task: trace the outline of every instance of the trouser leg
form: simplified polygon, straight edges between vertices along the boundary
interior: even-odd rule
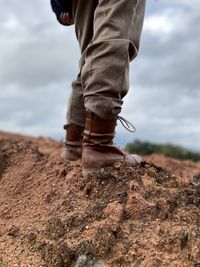
[[[79,126],[84,127],[85,121],[85,108],[84,104],[83,91],[81,77],[81,70],[84,63],[84,55],[87,47],[91,40],[93,36],[93,26],[94,12],[98,2],[97,0],[90,0],[84,1],[78,0],[74,0],[73,3],[74,3],[73,10],[73,15],[75,23],[75,30],[77,38],[79,43],[80,49],[82,56],[80,62],[80,72],[79,74],[72,84],[72,90],[70,98],[68,102],[67,120],[67,124],[74,124]]]
[[[82,112],[87,109],[93,112],[103,118],[113,117],[120,113],[122,104],[123,97],[127,94],[129,85],[129,62],[136,57],[139,46],[141,33],[143,24],[145,4],[145,0],[86,0],[78,0],[74,14],[76,34],[80,47],[81,52],[80,67],[80,74],[78,82],[79,86],[74,86],[74,88],[80,88],[79,92],[73,90],[69,104],[68,121],[77,121],[82,126],[83,120],[78,119],[78,116],[82,116]],[[82,111],[78,115],[74,110],[80,107]],[[72,119],[73,113],[76,114],[76,119]],[[74,83],[77,85],[77,81]]]
[[[81,83],[80,74],[79,74],[72,84],[72,90],[71,95],[68,102],[67,119],[67,125],[72,124],[84,127],[85,121],[85,109],[84,104],[82,87]]]
[[[93,24],[93,36],[91,41],[82,55],[81,63],[82,63],[81,73],[82,85],[84,97],[84,102],[85,108],[93,112],[101,118],[107,118],[116,116],[120,113],[122,104],[123,97],[127,94],[128,88],[128,76],[129,63],[137,54],[143,23],[145,4],[145,0],[100,0],[95,10]],[[84,0],[79,0],[79,2],[87,2]],[[84,20],[88,20],[86,16]]]

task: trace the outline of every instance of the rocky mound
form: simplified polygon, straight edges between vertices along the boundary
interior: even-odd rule
[[[144,158],[148,161],[152,162],[165,168],[169,171],[178,176],[183,177],[181,178],[188,177],[186,178],[190,177],[191,178],[200,172],[200,162],[194,162],[190,160],[181,160],[183,161],[178,160],[163,156],[164,155],[152,154],[154,155],[147,156]]]
[[[138,168],[130,168],[115,164],[115,170],[106,181],[94,177],[87,181],[82,175],[81,162],[62,162],[59,155],[62,147],[61,143],[43,138],[32,138],[0,133],[0,267],[69,267],[111,267],[123,266],[128,267],[191,266],[200,267],[200,176],[199,171],[184,178],[173,174],[163,168],[148,162],[142,163]]]

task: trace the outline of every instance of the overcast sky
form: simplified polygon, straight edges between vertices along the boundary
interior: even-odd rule
[[[137,131],[133,136],[121,127],[118,128],[117,143],[123,145],[135,138],[154,142],[179,144],[189,148],[200,150],[200,92],[199,88],[200,82],[200,55],[199,51],[200,39],[200,0],[149,0],[147,5],[146,14],[139,56],[131,65],[130,74],[130,88],[129,93],[125,98],[122,115],[136,126]],[[0,0],[1,11],[0,24],[0,130],[8,131],[32,135],[42,135],[60,139],[65,137],[61,126],[65,123],[66,107],[71,88],[71,83],[78,71],[79,51],[73,27],[64,27],[58,24],[50,8],[49,0],[36,0],[32,1],[22,0]]]

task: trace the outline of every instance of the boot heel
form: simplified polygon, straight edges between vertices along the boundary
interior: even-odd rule
[[[91,168],[83,167],[82,171],[83,173],[84,178],[88,179],[92,178],[103,179],[107,179],[112,178],[117,176],[117,171],[115,167],[113,166],[107,166],[105,167]]]

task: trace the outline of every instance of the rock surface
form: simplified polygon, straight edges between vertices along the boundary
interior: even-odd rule
[[[121,266],[129,267],[189,266],[200,267],[200,167],[199,163],[185,162],[176,161],[155,155],[146,162],[135,168],[124,167],[119,164],[115,164],[115,171],[111,173],[109,179],[103,180],[94,177],[87,181],[82,175],[81,162],[63,162],[60,158],[62,143],[45,138],[34,138],[0,132],[0,267],[83,267],[114,267]],[[162,167],[157,165],[165,166],[167,170]]]

